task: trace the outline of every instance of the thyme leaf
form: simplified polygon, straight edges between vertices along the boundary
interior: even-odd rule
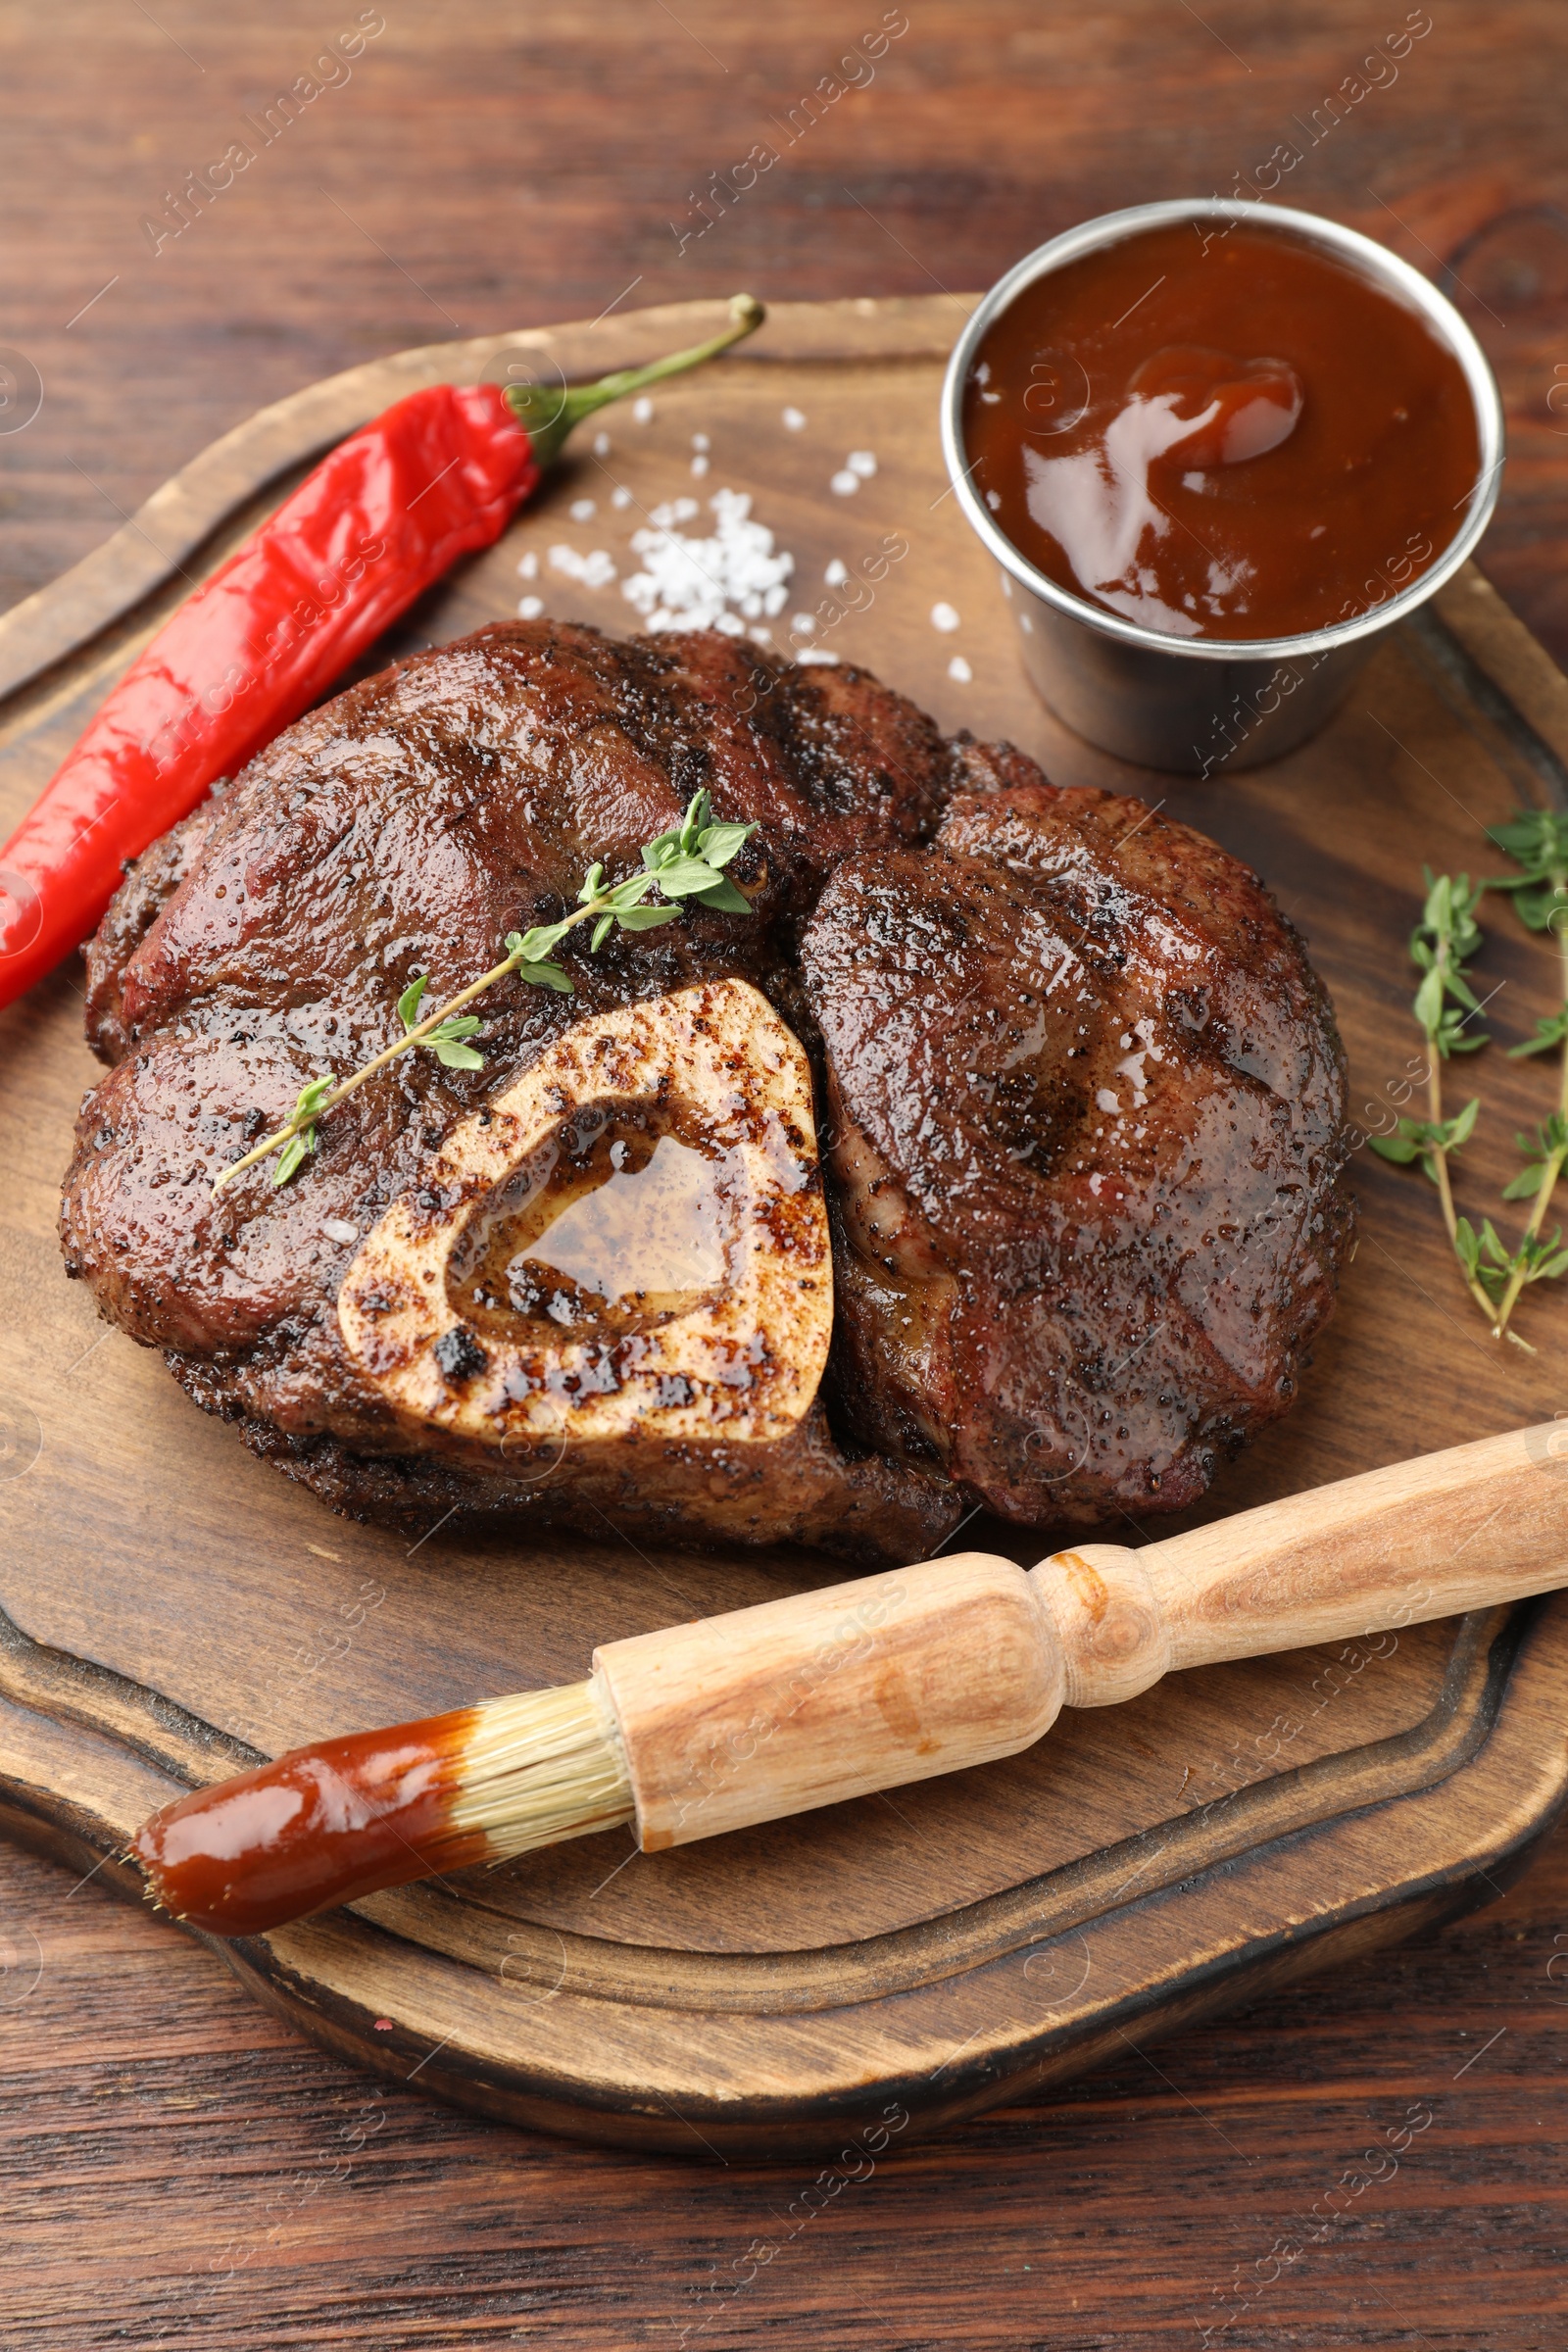
[[[1490,879],[1484,887],[1512,896],[1515,908],[1529,929],[1539,931],[1554,928],[1553,915],[1568,908],[1568,813],[1551,810],[1519,811],[1507,824],[1488,828],[1488,838],[1514,859],[1521,869],[1517,874]]]
[[[1533,1200],[1518,1249],[1503,1261],[1503,1276],[1497,1296],[1495,1330],[1502,1335],[1523,1289],[1538,1281],[1560,1278],[1568,1266],[1568,1254],[1559,1250],[1560,1227],[1548,1241],[1543,1238],[1544,1221],[1568,1156],[1568,813],[1555,810],[1519,811],[1508,823],[1489,829],[1489,838],[1511,858],[1520,870],[1488,885],[1509,896],[1526,928],[1556,935],[1563,1003],[1555,1013],[1537,1020],[1535,1036],[1509,1051],[1516,1059],[1555,1050],[1560,1055],[1557,1106],[1532,1137],[1515,1138],[1526,1163],[1503,1190],[1503,1199]]]
[[[432,1053],[447,1067],[479,1068],[484,1066],[484,1056],[463,1041],[475,1034],[482,1024],[476,1015],[464,1014],[445,1018],[434,1029],[425,1029],[417,1042]],[[413,981],[398,1002],[397,1011],[407,1033],[419,1026],[417,1009],[428,983],[428,975],[420,975]]]
[[[299,1093],[287,1141],[272,1179],[274,1189],[287,1182],[317,1147],[316,1119],[335,1082],[329,1077],[310,1081]]]
[[[1372,1136],[1368,1140],[1372,1149],[1390,1161],[1405,1165],[1417,1160],[1432,1183],[1439,1184],[1438,1155],[1450,1155],[1463,1147],[1473,1131],[1480,1108],[1480,1098],[1475,1098],[1453,1118],[1422,1121],[1401,1117],[1394,1134],[1386,1137]]]
[[[1399,1118],[1393,1135],[1368,1138],[1374,1152],[1398,1164],[1417,1163],[1438,1191],[1445,1227],[1471,1298],[1491,1321],[1496,1304],[1482,1277],[1479,1243],[1467,1221],[1456,1216],[1448,1162],[1472,1135],[1480,1107],[1479,1098],[1472,1099],[1456,1116],[1444,1116],[1441,1068],[1453,1054],[1475,1051],[1488,1042],[1485,1032],[1468,1028],[1481,1007],[1463,968],[1484,944],[1476,913],[1487,885],[1472,885],[1468,875],[1438,875],[1424,867],[1425,901],[1409,944],[1409,956],[1423,975],[1411,1008],[1428,1041],[1426,1119]]]
[[[1422,974],[1412,1008],[1431,1048],[1426,1119],[1399,1118],[1392,1135],[1368,1138],[1374,1152],[1395,1164],[1418,1164],[1438,1190],[1447,1234],[1467,1290],[1486,1315],[1494,1337],[1529,1347],[1508,1325],[1522,1291],[1539,1281],[1560,1279],[1568,1270],[1560,1226],[1544,1234],[1544,1216],[1568,1158],[1568,812],[1520,810],[1508,823],[1489,828],[1487,837],[1515,861],[1517,873],[1477,882],[1424,871],[1426,898],[1410,942],[1410,957]],[[1525,1164],[1503,1189],[1503,1200],[1533,1203],[1517,1247],[1510,1250],[1489,1218],[1477,1229],[1454,1209],[1448,1162],[1473,1134],[1480,1105],[1475,1098],[1454,1117],[1444,1116],[1440,1065],[1456,1054],[1474,1052],[1489,1041],[1472,1023],[1482,1008],[1464,969],[1484,943],[1476,912],[1488,889],[1508,896],[1527,929],[1555,933],[1561,959],[1563,1003],[1557,1011],[1537,1021],[1535,1036],[1507,1050],[1514,1059],[1555,1051],[1561,1057],[1557,1107],[1534,1133],[1516,1138]]]

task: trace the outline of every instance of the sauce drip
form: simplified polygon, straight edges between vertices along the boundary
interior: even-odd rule
[[[1458,531],[1480,466],[1472,396],[1459,363],[1417,315],[1349,267],[1288,232],[1242,224],[1204,243],[1187,223],[1140,233],[1072,263],[1026,287],[983,335],[965,391],[962,429],[975,484],[1009,541],[1060,587],[1157,633],[1244,640],[1297,635],[1358,616],[1426,571]]]
[[[725,1279],[727,1246],[733,1222],[723,1154],[701,1148],[656,1111],[630,1106],[593,1116],[579,1113],[481,1222],[458,1268],[453,1303],[475,1324],[506,1325],[517,1317],[541,1319],[565,1330],[645,1328],[689,1312]]]

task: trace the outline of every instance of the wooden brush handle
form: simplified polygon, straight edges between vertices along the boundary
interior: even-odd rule
[[[1567,1420],[1492,1438],[1345,1480],[1134,1550],[1093,1544],[1056,1554],[1033,1572],[1062,1649],[1067,1706],[1111,1704],[1151,1686],[1167,1671],[1344,1639],[1525,1596],[1568,1583],[1568,1424]]]
[[[608,1644],[595,1652],[594,1667],[622,1740],[641,1845],[651,1851],[1011,1754],[1043,1737],[1062,1705],[1062,1665],[1028,1574],[1006,1559],[967,1552]]]
[[[1358,1477],[1137,1549],[1092,1544],[1057,1553],[1028,1573],[994,1555],[966,1553],[610,1644],[595,1653],[595,1671],[623,1744],[642,1845],[650,1851],[1012,1754],[1042,1737],[1062,1705],[1099,1706],[1136,1695],[1170,1670],[1353,1637],[1568,1585],[1568,1421],[1492,1439]]]

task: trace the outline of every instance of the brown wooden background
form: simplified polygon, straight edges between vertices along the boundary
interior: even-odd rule
[[[368,10],[87,1],[0,12],[0,339],[42,382],[42,410],[0,441],[0,595],[18,598],[78,557],[205,442],[266,401],[375,351],[747,285],[774,297],[910,292],[984,283],[1025,248],[1083,215],[1164,194],[1230,190],[1287,141],[1306,151],[1279,192],[1365,227],[1451,284],[1503,378],[1513,451],[1485,568],[1544,642],[1568,660],[1568,158],[1559,127],[1568,25],[1554,0],[1433,1],[1431,32],[1312,145],[1312,115],[1407,10],[1147,0],[1091,9],[911,0],[875,71],[791,144],[789,115],[883,10],[717,0],[495,0],[385,6],[384,26],[235,182],[155,255],[142,221],[172,225],[165,201]],[[1520,1889],[1446,1937],[1145,2054],[1041,2107],[1016,2107],[883,2163],[760,2268],[805,2180],[764,2168],[641,2161],[530,2139],[376,2091],[270,2026],[209,1957],[43,1864],[0,1848],[0,2014],[6,2223],[0,2234],[0,2340],[20,2347],[564,2344],[801,2345],[1148,2347],[1217,2341],[1246,2347],[1403,2344],[1530,2352],[1558,2342],[1567,2114],[1568,1838],[1561,1836]],[[1417,2102],[1433,2121],[1324,2239],[1274,2279],[1269,2250]],[[763,140],[780,159],[735,206],[693,202]]]

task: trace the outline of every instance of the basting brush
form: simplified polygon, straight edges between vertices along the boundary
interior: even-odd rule
[[[249,1936],[368,1893],[630,1822],[648,1852],[1004,1757],[1041,1739],[1061,1709],[1114,1704],[1147,1690],[1167,1672],[1369,1634],[1534,1594],[1568,1583],[1568,1422],[1492,1438],[1339,1482],[1136,1549],[1092,1544],[1055,1553],[1032,1570],[982,1552],[953,1555],[601,1646],[588,1681],[308,1746],[161,1810],[131,1845],[156,1899],[194,1927],[222,1936]]]

